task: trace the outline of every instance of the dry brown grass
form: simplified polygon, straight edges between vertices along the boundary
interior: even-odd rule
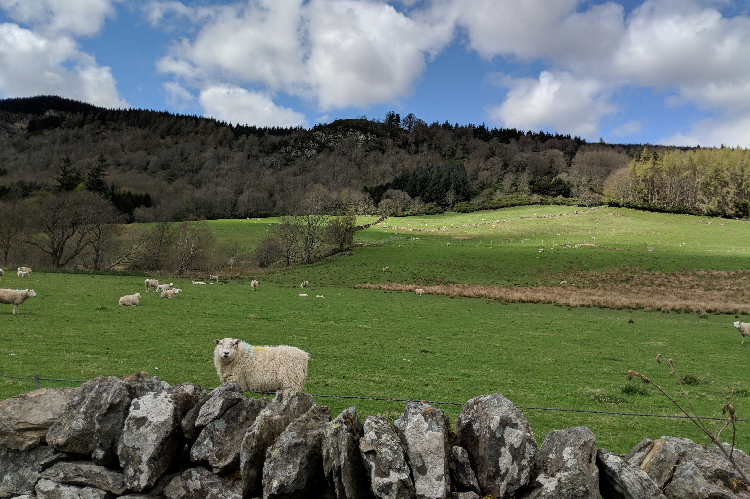
[[[671,274],[644,272],[637,269],[624,268],[609,272],[572,272],[548,276],[560,280],[560,284],[555,286],[525,287],[508,287],[461,284],[429,286],[393,283],[381,284],[359,284],[357,288],[403,291],[409,292],[420,286],[427,294],[494,299],[509,302],[546,303],[570,307],[597,307],[617,309],[641,309],[648,310],[696,312],[702,315],[709,313],[735,314],[750,314],[750,272],[692,271],[682,271]]]

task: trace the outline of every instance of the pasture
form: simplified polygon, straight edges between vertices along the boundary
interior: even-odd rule
[[[586,424],[595,433],[598,445],[615,452],[627,452],[645,436],[673,435],[708,441],[686,420],[609,414],[604,413],[680,414],[669,401],[626,375],[629,368],[645,374],[676,397],[680,392],[666,365],[655,363],[657,353],[674,359],[677,374],[684,378],[691,403],[699,414],[716,418],[731,389],[739,418],[750,419],[750,389],[744,372],[750,352],[731,322],[750,320],[745,310],[727,314],[585,307],[574,307],[428,294],[423,296],[387,289],[390,283],[420,286],[460,284],[515,287],[561,286],[594,287],[615,295],[620,287],[665,275],[700,275],[696,271],[714,271],[705,277],[673,281],[672,286],[718,289],[749,307],[750,241],[747,222],[602,208],[572,214],[574,207],[532,206],[487,212],[387,219],[380,226],[356,233],[355,242],[369,245],[354,248],[351,256],[333,256],[309,266],[254,272],[236,272],[216,285],[193,285],[190,278],[155,276],[184,290],[172,301],[144,291],[143,276],[35,272],[23,279],[8,271],[0,280],[1,288],[33,287],[38,295],[21,305],[19,315],[11,315],[11,305],[0,305],[0,400],[33,390],[33,381],[9,378],[34,376],[71,380],[146,371],[172,384],[189,381],[211,389],[219,384],[212,360],[213,338],[238,337],[252,344],[292,344],[311,353],[307,390],[335,414],[354,404],[363,417],[375,413],[393,420],[402,413],[405,402],[342,398],[413,399],[452,403],[438,404],[454,422],[462,403],[477,395],[500,392],[524,410],[539,443],[550,430]],[[276,219],[208,222],[220,239],[250,250],[272,227]],[[737,447],[750,451],[750,425],[739,423]],[[119,296],[142,292],[140,307],[118,307]],[[77,382],[43,381],[42,386],[76,386]],[[302,280],[309,280],[308,297],[298,297]],[[355,289],[355,285],[384,285],[383,289]],[[587,413],[540,410],[549,408],[593,411]],[[250,288],[250,278],[261,281],[257,292]],[[721,436],[731,440],[730,429]]]

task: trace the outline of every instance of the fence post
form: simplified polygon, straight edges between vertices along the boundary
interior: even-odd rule
[[[39,375],[37,374],[34,375],[35,387],[36,389],[40,389]]]

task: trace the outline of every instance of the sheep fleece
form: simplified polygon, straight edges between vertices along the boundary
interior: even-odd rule
[[[243,341],[226,338],[218,341],[214,353],[214,361],[218,375],[222,383],[231,382],[237,383],[244,391],[275,391],[282,388],[292,388],[299,391],[306,381],[309,356],[307,352],[295,347],[285,345],[273,346],[252,346]],[[229,358],[223,358],[220,352],[228,348],[230,352]]]

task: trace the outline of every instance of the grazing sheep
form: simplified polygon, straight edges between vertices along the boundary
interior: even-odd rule
[[[316,298],[324,298],[324,295],[316,295]]]
[[[308,281],[303,281],[300,285],[301,288],[304,288],[308,286]]]
[[[734,321],[733,325],[740,333],[742,337],[742,341],[741,344],[744,344],[744,337],[750,337],[750,323],[745,323],[738,321]]]
[[[308,297],[308,294],[304,293],[300,293],[299,296],[302,297]]]
[[[162,291],[160,296],[162,297],[160,298],[175,298],[178,293],[181,292],[181,289],[175,288],[176,289],[171,289]]]
[[[1,277],[4,273],[3,269],[0,268],[0,275]]]
[[[158,284],[156,287],[155,291],[159,293],[161,293],[164,291],[170,290],[172,288],[173,284],[174,283],[165,284],[167,283],[163,284]]]
[[[219,278],[219,276],[217,275],[210,275],[209,277],[209,281],[213,283],[214,282],[218,282]]]
[[[192,281],[192,284],[197,285],[205,285],[206,283],[202,281]]]
[[[251,283],[252,290],[255,291],[257,289],[258,285],[259,284],[257,280],[252,280]]]
[[[138,306],[141,295],[140,293],[134,293],[136,294],[122,296],[119,300],[119,306]]]
[[[18,306],[23,303],[26,299],[37,296],[33,289],[16,290],[8,289],[0,289],[0,303],[5,304],[13,304],[13,309],[12,313],[16,314],[18,310]]]
[[[32,269],[28,267],[18,267],[17,270],[17,275],[20,277],[30,276]]]
[[[147,279],[146,278],[145,283],[146,292],[148,292],[150,288],[154,288],[155,291],[158,285],[159,285],[158,280],[154,279]]]
[[[424,293],[424,289],[420,288],[416,288],[414,291],[417,296],[422,296]]]
[[[306,381],[309,354],[298,348],[284,345],[274,346],[252,346],[238,339],[226,338],[221,340],[215,339],[214,363],[221,383],[233,382],[239,385],[243,391],[274,391],[284,388],[292,388],[299,391]]]

